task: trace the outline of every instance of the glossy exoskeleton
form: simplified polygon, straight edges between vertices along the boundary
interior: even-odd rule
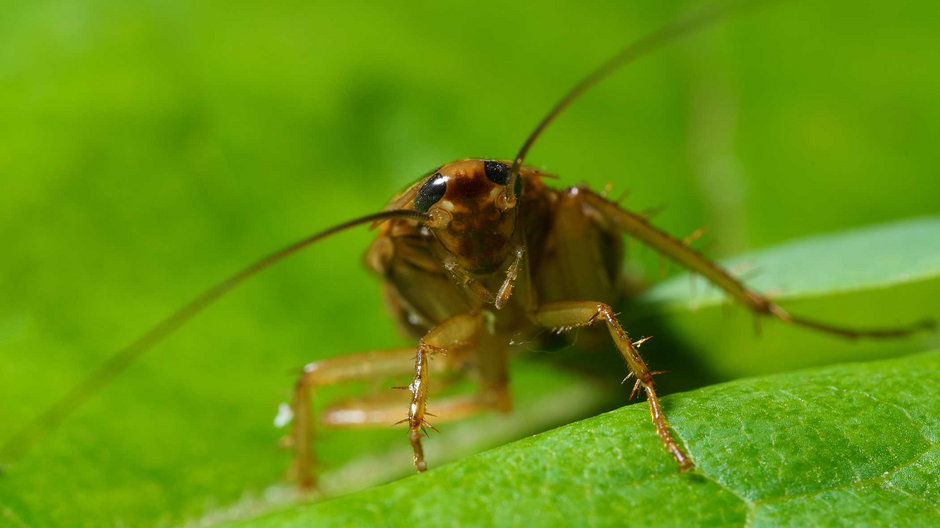
[[[294,420],[291,444],[296,452],[295,472],[303,486],[313,486],[310,398],[314,387],[350,381],[413,373],[406,421],[416,470],[427,469],[422,447],[423,428],[430,427],[427,399],[434,375],[444,371],[474,372],[480,384],[476,394],[435,399],[433,406],[434,423],[457,419],[485,410],[510,410],[507,369],[514,347],[537,345],[541,337],[596,324],[605,327],[625,362],[627,379],[635,379],[631,395],[641,390],[647,395],[654,426],[663,444],[682,470],[693,468],[693,462],[673,437],[653,385],[653,375],[637,350],[638,345],[620,324],[613,308],[623,296],[623,234],[645,244],[709,280],[735,300],[757,314],[847,337],[898,337],[921,328],[852,329],[812,321],[790,313],[740,281],[682,241],[651,225],[642,215],[627,210],[582,185],[555,190],[543,181],[551,175],[504,160],[465,159],[443,165],[396,196],[386,207],[387,212],[411,212],[413,216],[389,219],[379,225],[377,237],[366,253],[367,264],[382,280],[387,306],[405,332],[417,339],[417,347],[372,351],[322,360],[307,365],[297,384],[293,408]],[[403,410],[398,402],[354,402],[329,407],[318,420],[325,426],[386,426],[397,421]]]

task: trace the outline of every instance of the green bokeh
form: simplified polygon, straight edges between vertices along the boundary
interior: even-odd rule
[[[89,370],[175,306],[255,257],[319,228],[375,210],[399,187],[443,161],[467,156],[510,157],[537,120],[565,89],[625,43],[700,4],[651,1],[505,5],[503,3],[11,1],[0,16],[0,440],[74,384]],[[818,232],[936,212],[940,196],[940,6],[934,0],[860,3],[798,0],[769,7],[672,45],[628,68],[595,90],[556,122],[532,152],[529,161],[560,175],[562,184],[613,182],[615,191],[630,189],[629,207],[667,205],[656,223],[681,235],[706,223],[714,254],[725,255]],[[64,489],[58,474],[31,474],[32,489],[78,490],[95,479],[94,464],[127,469],[108,477],[135,487],[128,503],[146,503],[147,474],[153,483],[167,482],[176,471],[165,460],[198,460],[188,477],[224,501],[233,501],[242,489],[238,481],[218,482],[218,474],[234,475],[255,486],[278,479],[284,466],[247,456],[229,473],[199,469],[229,462],[244,448],[230,438],[271,446],[276,437],[269,424],[276,404],[288,396],[293,370],[303,362],[362,349],[402,344],[379,301],[379,285],[360,266],[369,235],[363,229],[322,245],[278,267],[222,302],[127,373],[45,446],[47,459],[94,462],[65,468],[73,476]],[[192,503],[191,491],[150,489],[152,511],[136,514],[176,520],[199,514],[212,506]],[[76,454],[71,439],[121,436],[125,429],[152,428],[151,442],[162,447],[138,451],[105,443]],[[121,496],[81,499],[86,516],[120,511]],[[256,372],[254,383],[232,386],[227,371]],[[98,421],[86,417],[110,413],[121,418],[103,435]],[[168,432],[194,428],[193,442],[182,445]],[[168,401],[165,415],[144,401]],[[229,431],[232,423],[256,424],[254,429]],[[47,519],[62,519],[67,513],[44,510]]]

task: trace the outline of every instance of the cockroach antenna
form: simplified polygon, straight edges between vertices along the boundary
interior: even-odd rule
[[[395,218],[426,220],[427,215],[413,210],[390,210],[364,216],[342,223],[306,237],[267,255],[213,286],[161,321],[128,345],[113,355],[64,396],[55,401],[51,406],[6,441],[0,448],[0,461],[13,462],[23,456],[31,446],[58,426],[87,400],[123,372],[142,355],[234,288],[261,271],[325,238],[359,225],[376,223]]]
[[[513,160],[507,189],[514,189],[515,183],[527,154],[536,141],[557,116],[584,93],[601,81],[622,67],[679,38],[697,32],[718,22],[752,9],[765,6],[781,0],[765,0],[763,1],[743,1],[712,5],[677,19],[627,46],[580,81],[563,96],[543,118],[528,136]],[[507,198],[512,206],[515,201],[511,194],[507,192]]]
[[[141,356],[232,289],[257,273],[322,239],[354,226],[397,218],[424,219],[426,215],[410,210],[392,210],[365,216],[338,225],[298,241],[259,260],[209,289],[157,324],[126,347],[117,352],[70,391],[6,441],[0,448],[0,461],[16,461],[40,439],[58,426],[87,400],[124,371]],[[711,6],[688,16],[680,18],[626,47],[575,86],[555,105],[530,134],[514,159],[511,167],[507,188],[513,190],[526,155],[540,135],[556,116],[587,90],[624,65],[672,41],[753,7],[770,3],[775,0],[737,2]],[[511,191],[504,194],[504,207],[512,208],[515,204],[515,196]]]
[[[391,210],[361,217],[338,225],[300,240],[259,260],[209,289],[157,324],[126,347],[117,352],[70,391],[6,441],[0,448],[0,461],[14,461],[19,459],[31,446],[58,426],[87,400],[124,371],[141,356],[232,289],[257,273],[322,239],[354,226],[397,218],[426,219],[427,215],[411,210]],[[530,134],[514,159],[509,174],[508,189],[513,190],[526,155],[535,142],[555,117],[586,91],[621,67],[640,57],[681,37],[693,33],[714,23],[752,8],[765,5],[780,0],[759,0],[716,4],[680,18],[626,47],[577,84],[555,105]],[[512,208],[515,204],[515,195],[510,191],[504,195],[504,207]]]

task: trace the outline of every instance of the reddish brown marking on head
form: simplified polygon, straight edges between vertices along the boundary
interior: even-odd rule
[[[486,196],[496,185],[489,181],[478,167],[471,167],[469,171],[462,167],[457,169],[449,171],[451,174],[440,172],[448,177],[448,187],[444,199],[460,202],[465,202],[469,205],[473,205],[474,201],[479,200]],[[477,163],[480,167],[482,170],[482,163]],[[445,166],[444,169],[450,168]]]
[[[505,261],[511,250],[511,241],[515,223],[516,207],[504,211],[496,205],[506,191],[506,187],[487,176],[487,163],[491,172],[496,162],[477,159],[466,159],[444,165],[422,183],[415,199],[415,208],[423,209],[439,220],[431,224],[431,230],[440,243],[468,271],[486,273],[495,270]],[[502,167],[508,169],[508,163]]]

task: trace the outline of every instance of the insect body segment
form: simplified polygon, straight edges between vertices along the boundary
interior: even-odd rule
[[[365,259],[383,280],[388,305],[404,330],[419,340],[410,390],[413,395],[406,420],[417,470],[426,469],[421,438],[430,411],[441,421],[488,409],[507,410],[511,407],[508,385],[508,358],[514,342],[536,343],[552,330],[567,330],[603,322],[625,361],[627,370],[650,399],[653,419],[664,444],[684,470],[692,467],[691,460],[673,439],[653,388],[652,374],[610,307],[620,299],[622,244],[615,225],[588,205],[588,192],[578,187],[556,190],[543,184],[543,174],[528,167],[519,171],[522,191],[511,209],[502,210],[500,196],[507,191],[498,181],[508,181],[509,164],[490,160],[462,160],[445,165],[403,193],[423,208],[430,195],[436,199],[426,210],[427,222],[404,219],[385,222]],[[472,396],[427,403],[435,382],[431,366],[439,362],[439,370],[471,371],[479,382],[478,392]],[[310,445],[312,423],[300,419],[294,426],[293,444],[298,451],[297,468],[304,484],[312,484]],[[298,382],[296,413],[309,413],[309,390],[325,381],[309,375],[337,365],[336,359],[312,364]],[[389,371],[363,368],[364,377]],[[397,207],[403,197],[395,197],[389,207]],[[404,358],[397,368],[406,369]],[[382,414],[376,407],[368,412]]]
[[[498,206],[507,191],[504,184],[508,179],[509,165],[489,160],[460,160],[443,166],[421,185],[414,200],[414,209],[430,214],[433,220],[428,227],[454,262],[469,272],[484,273],[492,271],[505,261],[511,250],[511,243],[516,223],[516,208],[502,209]]]

